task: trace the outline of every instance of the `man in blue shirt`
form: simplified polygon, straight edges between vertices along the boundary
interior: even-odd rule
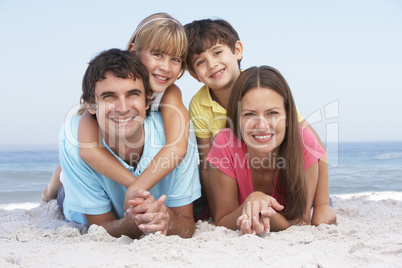
[[[197,162],[196,140],[193,133],[190,134],[186,156],[172,172],[148,191],[136,189],[129,198],[132,206],[126,216],[123,204],[127,188],[108,178],[91,168],[79,155],[78,128],[80,117],[74,117],[63,126],[59,139],[60,161],[63,172],[62,179],[65,195],[62,208],[66,219],[80,223],[96,224],[102,226],[112,235],[116,237],[123,235],[137,238],[144,234],[159,232],[168,235],[178,235],[184,237],[191,237],[195,229],[192,202],[201,196],[201,191]],[[112,49],[100,54],[90,62],[83,80],[83,99],[87,103],[89,111],[96,117],[103,140],[103,145],[128,169],[138,177],[163,146],[165,139],[162,117],[158,112],[147,113],[150,91],[148,71],[136,55],[130,52]]]

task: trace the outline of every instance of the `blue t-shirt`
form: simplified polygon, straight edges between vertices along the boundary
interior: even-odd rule
[[[67,220],[82,223],[87,223],[84,214],[94,215],[98,215],[106,213],[112,209],[117,218],[122,218],[125,212],[123,206],[125,195],[127,188],[108,178],[91,168],[79,155],[78,138],[78,128],[80,116],[77,116],[66,122],[60,131],[59,140],[59,149],[60,161],[63,173],[63,182],[65,193],[65,197],[63,205],[63,211]],[[151,194],[157,199],[164,194],[168,197],[164,204],[168,207],[178,207],[188,205],[201,196],[201,187],[199,178],[198,163],[198,155],[194,132],[190,131],[189,139],[186,156],[176,169],[174,170],[151,189],[150,190]],[[165,142],[164,128],[162,118],[159,112],[152,112],[146,118],[144,122],[145,139],[143,153],[136,169],[136,170],[114,154],[104,141],[102,142],[108,150],[128,169],[137,177],[141,174],[150,162],[163,146]],[[158,166],[166,166],[168,163],[162,163],[163,159]]]

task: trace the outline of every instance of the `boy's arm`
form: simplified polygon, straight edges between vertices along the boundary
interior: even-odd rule
[[[99,127],[96,120],[91,116],[87,109],[83,114],[79,123],[78,134],[78,139],[80,143],[80,157],[90,166],[95,170],[100,173],[126,187],[129,187],[137,178],[118,161],[106,148],[102,146],[101,140],[99,134]]]
[[[171,85],[166,91],[162,99],[160,106],[161,113],[164,125],[166,143],[153,159],[147,167],[141,174],[128,191],[135,189],[142,189],[149,190],[165,177],[179,165],[185,156],[187,151],[188,139],[190,123],[190,116],[182,101],[181,90],[175,85]]]

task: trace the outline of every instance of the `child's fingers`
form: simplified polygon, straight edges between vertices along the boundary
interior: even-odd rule
[[[140,204],[134,206],[130,206],[126,211],[128,213],[133,214],[144,213],[150,209],[150,208],[155,202],[154,198],[152,196],[147,199],[146,199]]]
[[[139,189],[130,189],[130,187],[128,188],[126,192],[126,196],[125,199],[132,200],[130,199],[141,198],[148,198],[150,196],[150,192],[145,190]]]
[[[143,198],[133,198],[135,199],[128,200],[129,205],[134,206],[136,206],[141,204],[146,200]]]

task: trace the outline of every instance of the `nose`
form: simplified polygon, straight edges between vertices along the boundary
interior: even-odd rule
[[[120,113],[123,114],[127,113],[127,112],[129,109],[129,104],[126,98],[124,97],[120,98],[118,100],[115,104],[115,111]]]
[[[159,66],[161,70],[165,71],[169,71],[170,69],[170,63],[171,63],[168,57],[164,57],[166,58],[162,60],[160,66]]]
[[[269,127],[269,123],[267,119],[263,116],[259,116],[254,120],[256,120],[255,125],[257,129],[268,129]]]
[[[209,59],[211,60],[208,60],[208,68],[211,69],[212,69],[217,66],[217,61],[213,59]]]

